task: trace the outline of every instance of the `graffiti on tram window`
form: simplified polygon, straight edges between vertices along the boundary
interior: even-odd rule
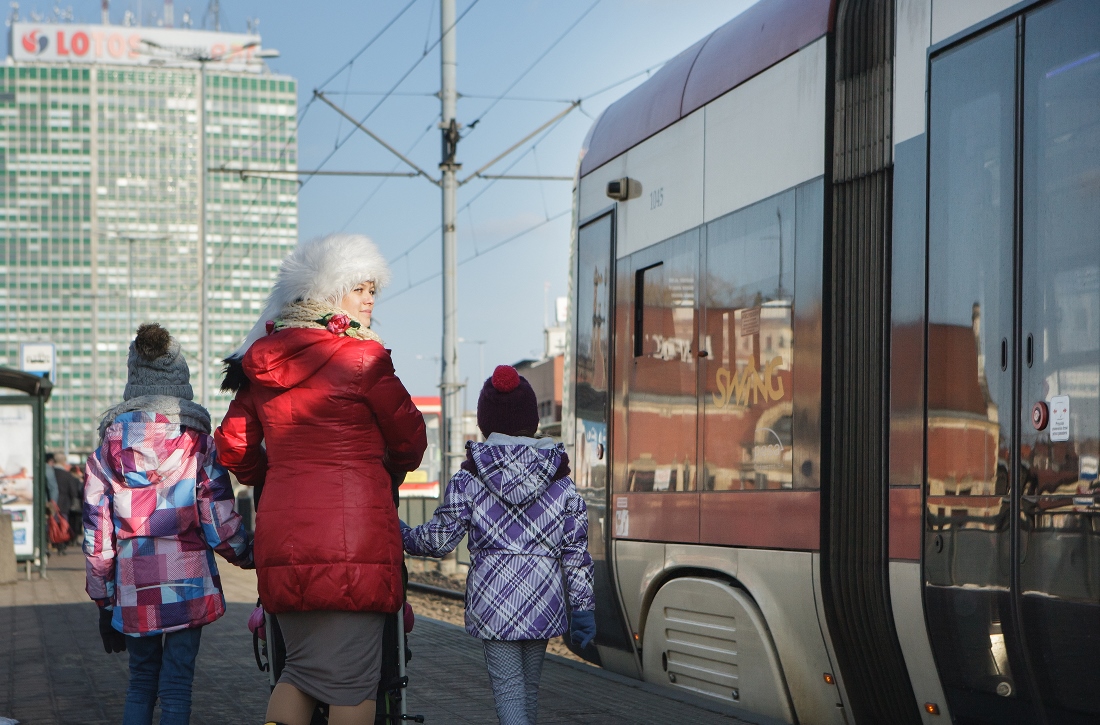
[[[666,337],[659,334],[646,335],[646,341],[650,342],[656,347],[650,356],[663,361],[676,361],[689,363],[693,361],[692,342],[689,338],[671,337]]]
[[[736,405],[748,406],[750,394],[752,398],[751,404],[755,404],[759,401],[776,401],[782,399],[785,391],[783,379],[776,372],[784,363],[782,356],[775,356],[766,364],[763,374],[757,371],[752,358],[740,373],[733,373],[721,366],[716,372],[716,384],[719,390],[712,394],[715,407],[724,408],[733,400]]]

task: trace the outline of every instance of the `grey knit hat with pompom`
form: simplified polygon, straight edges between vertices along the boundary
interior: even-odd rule
[[[127,363],[128,372],[127,381],[123,396],[124,400],[146,395],[163,395],[192,400],[194,395],[189,379],[189,369],[177,341],[171,337],[168,331],[156,323],[146,323],[138,328],[136,337],[130,345]]]

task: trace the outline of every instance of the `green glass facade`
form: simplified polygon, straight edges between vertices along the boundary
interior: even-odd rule
[[[47,447],[81,456],[95,447],[98,417],[122,398],[128,345],[138,324],[159,321],[178,338],[188,359],[197,401],[200,396],[199,364],[201,295],[199,246],[200,178],[203,168],[296,169],[296,81],[286,77],[207,69],[205,80],[206,164],[199,163],[200,69],[16,63],[0,67],[0,364],[18,368],[20,342],[47,341],[56,344],[57,380],[47,411]],[[290,174],[275,180],[209,170],[205,176],[208,308],[208,404],[216,421],[223,414],[229,399],[218,391],[222,358],[234,349],[257,319],[281,259],[297,242],[297,183]]]

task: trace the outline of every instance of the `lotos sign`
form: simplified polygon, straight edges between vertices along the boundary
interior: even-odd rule
[[[259,72],[263,65],[253,61],[254,54],[260,50],[260,37],[256,35],[109,25],[51,24],[16,22],[10,26],[9,55],[17,61],[64,63],[103,63],[133,65],[187,65],[186,57],[207,58],[220,69]],[[142,41],[150,41],[155,47]]]

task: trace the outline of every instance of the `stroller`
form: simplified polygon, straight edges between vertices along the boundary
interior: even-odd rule
[[[408,643],[407,629],[411,629],[412,611],[406,600],[401,611],[387,615],[383,631],[381,675],[378,689],[375,725],[398,725],[405,722],[424,723],[424,716],[406,714],[407,704],[404,695],[409,681],[405,669],[412,656]],[[270,687],[274,689],[285,664],[286,651],[277,616],[263,611],[261,602],[257,599],[257,608],[248,622],[253,634],[253,651],[258,668],[268,673]],[[329,705],[319,702],[310,725],[327,725]],[[403,599],[407,598],[408,572],[403,562],[402,569]],[[399,481],[394,481],[395,508],[399,502],[398,495]],[[255,504],[258,508],[262,485],[254,491]]]

